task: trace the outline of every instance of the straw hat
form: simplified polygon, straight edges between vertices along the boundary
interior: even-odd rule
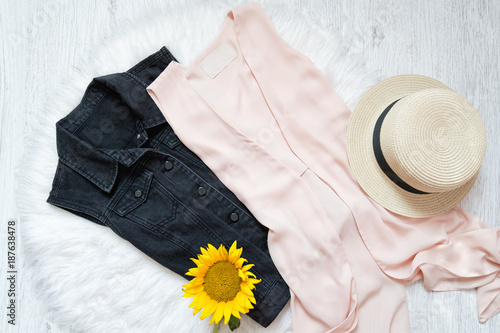
[[[364,94],[354,110],[349,122],[347,133],[347,151],[350,164],[354,174],[363,190],[378,203],[392,212],[411,217],[428,217],[447,211],[459,203],[467,194],[476,180],[486,148],[486,130],[480,115],[470,102],[437,80],[420,75],[401,75],[386,79],[373,86]]]

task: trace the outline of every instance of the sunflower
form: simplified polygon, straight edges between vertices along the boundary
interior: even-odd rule
[[[191,258],[197,267],[189,269],[186,275],[195,277],[187,284],[183,285],[184,297],[195,297],[189,307],[194,308],[193,316],[203,309],[199,319],[203,319],[211,315],[210,325],[214,322],[217,326],[224,316],[224,324],[228,324],[231,316],[241,319],[240,313],[248,313],[256,302],[252,291],[261,280],[256,278],[256,276],[248,270],[254,266],[253,264],[244,264],[247,260],[240,257],[242,253],[242,248],[237,249],[237,242],[234,241],[228,252],[222,243],[218,249],[209,243],[206,249],[202,247],[197,259]]]

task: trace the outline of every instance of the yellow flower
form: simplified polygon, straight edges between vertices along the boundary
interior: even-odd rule
[[[252,291],[261,280],[257,279],[255,275],[249,271],[253,264],[243,265],[247,260],[240,257],[242,252],[242,248],[237,249],[236,240],[230,248],[229,253],[222,244],[217,250],[213,245],[209,244],[207,248],[201,248],[201,254],[199,254],[197,259],[191,258],[197,267],[189,269],[186,274],[195,277],[187,284],[183,285],[184,297],[194,297],[193,302],[188,306],[194,308],[193,316],[203,309],[199,319],[203,319],[211,315],[210,325],[214,322],[218,325],[223,316],[226,325],[233,314],[235,318],[241,319],[240,313],[248,313],[256,302]]]

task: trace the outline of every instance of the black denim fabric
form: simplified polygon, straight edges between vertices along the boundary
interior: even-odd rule
[[[243,256],[256,266],[251,270],[263,281],[256,285],[255,294],[257,304],[248,315],[265,327],[269,325],[289,299],[289,289],[273,264],[267,246],[268,230],[259,223],[242,203],[228,190],[199,158],[181,143],[147,92],[146,87],[175,59],[165,47],[126,72],[95,78],[88,87],[81,102],[69,115],[57,122],[57,148],[59,160],[48,202],[97,223],[108,227],[162,265],[183,276],[194,265],[191,260],[209,243],[217,247],[220,243],[228,247],[237,239],[239,247],[243,247]]]

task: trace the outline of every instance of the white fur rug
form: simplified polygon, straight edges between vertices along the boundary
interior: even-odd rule
[[[126,70],[165,44],[180,62],[189,63],[209,42],[217,33],[228,10],[241,3],[237,1],[207,1],[181,5],[165,5],[162,9],[150,14],[141,22],[125,22],[122,29],[111,35],[91,54],[81,54],[83,61],[76,64],[78,73],[59,86],[39,115],[39,121],[30,139],[23,168],[27,171],[19,181],[18,197],[23,229],[24,256],[37,289],[51,310],[55,322],[68,327],[73,332],[212,332],[207,320],[201,321],[187,308],[192,299],[182,298],[181,285],[187,281],[158,264],[106,228],[45,203],[56,167],[55,122],[70,112],[79,102],[87,86],[93,77]],[[363,92],[376,82],[378,78],[366,74],[362,64],[354,62],[334,36],[328,35],[299,13],[290,12],[285,6],[263,0],[262,5],[285,41],[309,57],[327,76],[352,109]],[[290,312],[288,305],[266,331],[245,315],[239,332],[284,332],[290,330]],[[230,332],[225,326],[220,332]]]

